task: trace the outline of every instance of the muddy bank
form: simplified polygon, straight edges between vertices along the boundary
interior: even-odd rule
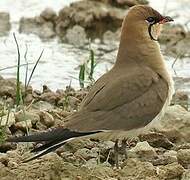
[[[147,132],[143,132],[137,137],[128,140],[127,151],[128,156],[127,160],[123,155],[120,155],[120,163],[121,169],[114,168],[114,157],[113,153],[114,139],[105,139],[96,137],[79,139],[68,143],[56,151],[56,153],[52,153],[34,161],[27,163],[22,163],[23,160],[31,156],[26,147],[26,145],[22,144],[1,143],[0,148],[0,179],[51,179],[129,179],[133,180],[144,179],[153,179],[157,180],[170,179],[174,179],[187,180],[190,176],[190,171],[189,167],[190,161],[190,113],[178,104],[183,103],[188,100],[186,96],[178,93],[173,99],[173,105],[168,108],[166,113],[160,122],[153,127],[153,129]],[[33,90],[32,87],[28,88],[26,95],[23,97],[25,104],[26,111],[24,116],[22,109],[16,112],[14,111],[15,101],[15,92],[16,84],[14,79],[4,79],[0,76],[0,94],[2,98],[0,99],[1,109],[7,105],[12,108],[10,112],[5,108],[1,114],[1,125],[7,125],[3,132],[3,136],[22,135],[26,134],[26,123],[31,133],[38,132],[64,124],[65,117],[77,111],[81,101],[88,92],[88,88],[77,91],[70,87],[53,92],[45,85],[42,92]],[[27,148],[31,149],[37,144],[29,143]],[[24,86],[22,85],[22,92],[25,94]],[[1,142],[3,139],[1,132]],[[8,111],[9,117],[7,122]]]
[[[115,33],[121,26],[122,20],[125,15],[128,8],[134,5],[139,4],[147,4],[147,1],[135,1],[137,0],[129,1],[110,1],[104,0],[100,1],[92,0],[83,0],[85,1],[80,1],[72,3],[67,7],[65,7],[59,11],[58,15],[51,9],[46,9],[38,16],[34,18],[25,18],[23,17],[20,21],[20,26],[19,31],[26,33],[34,33],[38,35],[43,38],[48,38],[54,36],[55,34],[59,36],[64,42],[68,42],[72,43],[72,39],[77,38],[77,36],[71,37],[71,32],[70,31],[74,32],[74,35],[79,35],[78,39],[83,39],[87,40],[89,38],[93,39],[97,38],[102,38],[105,32],[109,30]],[[48,28],[48,33],[46,33]]]
[[[103,43],[109,44],[113,44],[114,41],[118,43],[120,36],[120,30],[123,19],[126,14],[128,9],[132,6],[138,4],[148,4],[148,1],[114,1],[104,0],[100,1],[92,0],[85,0],[72,3],[67,7],[60,10],[58,14],[52,9],[48,8],[43,11],[40,15],[33,18],[27,18],[23,17],[20,21],[19,32],[26,33],[33,33],[37,35],[42,38],[50,38],[58,36],[62,42],[72,44],[79,47],[83,47],[89,43],[89,38],[93,41],[99,39]],[[190,37],[190,33],[186,30],[180,25],[175,24],[175,25],[170,24],[168,25],[164,25],[162,33],[159,39],[159,41],[162,45],[164,52],[176,58],[176,54],[181,57],[189,57],[190,53],[189,47]]]

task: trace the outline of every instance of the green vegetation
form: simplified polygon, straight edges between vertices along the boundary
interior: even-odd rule
[[[94,51],[90,48],[92,47],[89,48],[90,56],[89,54],[89,59],[82,64],[80,65],[79,78],[79,83],[81,88],[84,88],[85,85],[84,84],[86,80],[89,81],[91,82],[89,83],[94,83],[94,77],[93,79],[94,71],[94,70],[96,66],[94,55]],[[87,80],[86,78],[87,76]]]
[[[29,64],[27,60],[27,55],[28,49],[26,45],[26,51],[24,57],[26,64],[25,84],[24,97],[22,94],[20,80],[20,73],[21,61],[19,45],[18,44],[15,33],[13,33],[13,36],[16,44],[17,50],[17,65],[16,82],[16,111],[20,110],[21,109],[25,117],[26,110],[25,109],[24,103],[24,99],[27,94],[27,90],[30,82],[32,78],[36,68],[43,54],[44,50],[43,49],[39,57],[34,65],[34,66],[30,74],[29,79],[28,76],[28,64]],[[29,133],[29,131],[27,123],[26,118],[24,118],[26,125],[26,129],[28,135]]]

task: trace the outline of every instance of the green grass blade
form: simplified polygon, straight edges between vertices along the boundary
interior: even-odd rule
[[[85,63],[81,65],[80,66],[79,79],[79,83],[81,88],[84,88],[85,72]]]
[[[13,33],[13,36],[16,44],[17,50],[17,59],[18,57],[17,62],[17,66],[16,81],[16,105],[17,107],[20,103],[20,52],[18,43],[16,37],[15,33]]]
[[[3,71],[9,69],[17,68],[19,66],[16,65],[12,65],[14,66],[10,66],[3,68],[1,68],[0,71]],[[29,63],[27,64],[20,64],[20,67],[34,64],[35,63]]]
[[[26,96],[27,86],[28,72],[29,65],[28,64],[27,58],[28,48],[27,43],[26,46],[26,50],[24,56],[25,61],[26,65],[25,78],[25,85],[24,83],[25,87],[25,93],[24,98]]]
[[[93,77],[95,65],[94,52],[91,48],[90,50],[90,70],[89,77],[87,77],[91,80],[93,80]]]
[[[44,50],[44,48],[41,53],[34,66],[30,75],[27,83],[26,88],[27,89],[32,78],[34,72],[43,54]]]

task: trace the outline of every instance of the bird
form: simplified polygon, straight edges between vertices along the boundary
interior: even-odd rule
[[[33,160],[50,152],[54,151],[68,142],[78,138],[101,134],[119,134],[119,132],[124,132],[127,134],[138,132],[139,129],[143,129],[147,127],[152,123],[157,121],[161,118],[170,102],[171,99],[174,92],[174,84],[171,76],[167,68],[158,43],[159,29],[161,25],[173,21],[171,17],[161,15],[158,11],[147,5],[135,5],[129,9],[123,21],[121,31],[120,42],[115,63],[111,69],[97,80],[81,103],[79,111],[66,118],[66,121],[64,125],[47,131],[26,136],[11,137],[6,140],[9,142],[33,142],[44,143],[40,146],[34,148],[31,152],[37,153],[36,155],[25,161],[27,162]]]

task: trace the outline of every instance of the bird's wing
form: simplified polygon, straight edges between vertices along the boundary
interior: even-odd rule
[[[127,104],[133,101],[144,94],[146,92],[152,88],[157,92],[154,93],[158,93],[156,89],[153,87],[159,85],[160,81],[164,81],[161,77],[150,69],[148,68],[144,68],[137,72],[135,72],[136,68],[133,72],[128,74],[124,72],[125,73],[121,73],[118,76],[111,79],[106,80],[102,81],[105,82],[99,85],[98,82],[89,93],[85,99],[82,105],[82,108],[88,109],[90,111],[105,110],[111,110],[119,106],[122,106],[123,104]],[[164,93],[167,89],[163,88]],[[167,88],[167,83],[165,83],[165,85]],[[167,97],[164,97],[164,102],[166,98]]]
[[[85,99],[81,110],[77,113],[70,117],[70,119],[66,125],[67,127],[72,129],[76,129],[80,131],[99,130],[128,130],[145,126],[151,121],[158,115],[167,99],[168,93],[168,85],[166,81],[160,76],[154,72],[150,69],[145,69],[138,72],[131,73],[127,77],[123,72],[121,76],[115,77],[113,81],[106,82],[103,86],[98,87],[94,87],[97,91],[92,90],[93,92],[93,99],[91,93]]]

